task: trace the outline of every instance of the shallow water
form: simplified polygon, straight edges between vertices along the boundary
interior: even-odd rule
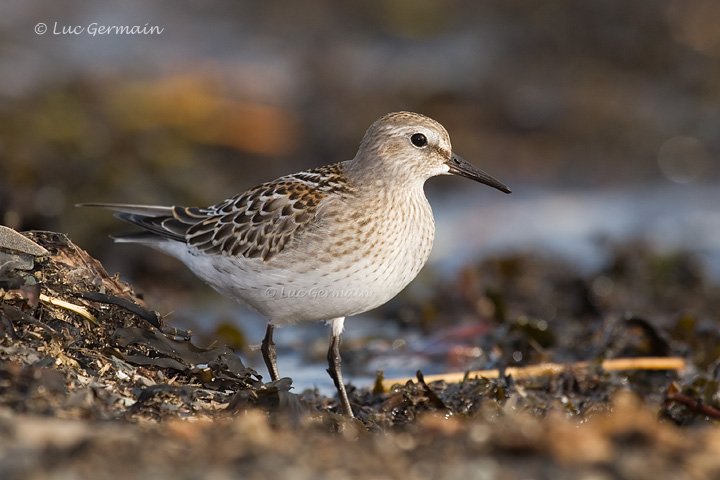
[[[669,182],[620,188],[579,191],[567,190],[548,191],[518,186],[512,195],[501,196],[479,189],[468,189],[431,200],[436,216],[436,239],[430,264],[441,272],[451,274],[463,264],[494,253],[519,250],[554,255],[570,260],[583,269],[591,270],[601,266],[605,258],[604,245],[632,240],[641,240],[662,251],[682,249],[698,254],[713,279],[720,280],[720,184],[700,184],[678,185]]]

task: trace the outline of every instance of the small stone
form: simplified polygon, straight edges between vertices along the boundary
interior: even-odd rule
[[[8,227],[0,225],[0,248],[4,248],[13,251],[35,256],[47,256],[49,253],[46,249],[14,230]]]

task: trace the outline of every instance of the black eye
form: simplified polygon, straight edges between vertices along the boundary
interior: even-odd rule
[[[417,147],[421,148],[427,145],[427,139],[425,135],[421,133],[415,133],[417,134],[413,134],[410,138],[412,144]]]

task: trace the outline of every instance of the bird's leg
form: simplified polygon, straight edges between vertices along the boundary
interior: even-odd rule
[[[331,320],[332,330],[332,335],[327,357],[329,366],[327,370],[334,382],[343,408],[343,412],[346,416],[353,417],[351,406],[342,380],[341,365],[341,359],[339,350],[341,334],[343,326],[344,318],[340,318]]]
[[[272,381],[277,381],[279,378],[278,370],[276,361],[277,359],[277,355],[275,345],[272,338],[274,329],[273,324],[268,324],[265,337],[262,342],[261,349],[264,361],[269,372]]]

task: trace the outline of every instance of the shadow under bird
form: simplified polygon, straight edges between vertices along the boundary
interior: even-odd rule
[[[371,310],[389,301],[414,279],[428,259],[434,239],[434,217],[423,190],[424,181],[433,176],[451,174],[463,176],[510,194],[508,187],[452,152],[449,136],[442,125],[425,116],[407,111],[385,115],[371,125],[362,139],[358,152],[352,160],[288,175],[255,187],[210,207],[156,206],[95,203],[82,205],[108,208],[115,211],[118,218],[142,228],[139,232],[116,237],[115,242],[140,243],[164,252],[182,261],[200,278],[220,293],[266,316],[268,324],[261,350],[272,381],[279,378],[273,334],[274,328],[300,322],[325,321],[332,327],[328,355],[329,373],[337,389],[343,413],[349,416],[354,415],[342,380],[339,346],[345,318]]]

